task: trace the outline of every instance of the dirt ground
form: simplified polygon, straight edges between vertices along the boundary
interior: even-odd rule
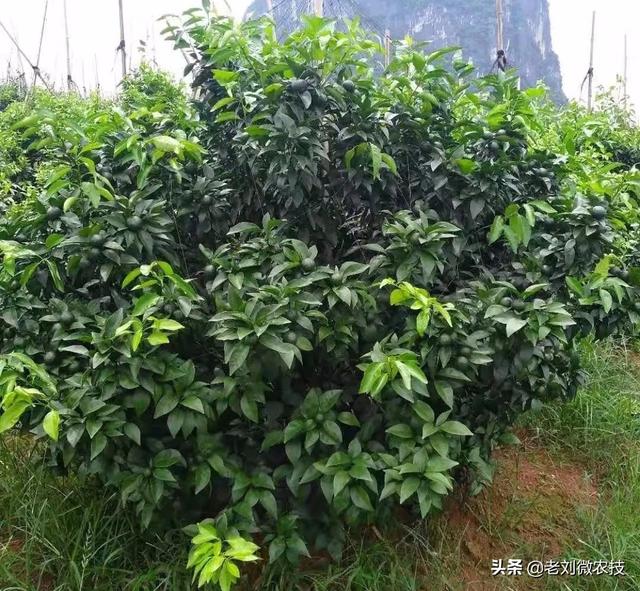
[[[524,591],[530,589],[544,589],[547,583],[544,578],[537,579],[526,576],[491,576],[492,559],[522,559],[524,564],[531,560],[561,560],[566,542],[576,542],[580,512],[591,511],[598,503],[597,485],[582,466],[569,463],[558,463],[526,433],[518,433],[522,446],[500,450],[496,453],[497,469],[493,484],[479,495],[463,501],[452,499],[442,518],[445,522],[444,530],[448,532],[460,532],[460,539],[447,541],[457,546],[457,552],[453,553],[459,561],[460,590],[469,591]]]

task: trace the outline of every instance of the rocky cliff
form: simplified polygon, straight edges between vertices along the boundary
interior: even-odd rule
[[[495,32],[496,22],[495,1],[489,0],[324,0],[325,16],[340,18],[360,15],[364,26],[381,35],[385,29],[389,29],[393,38],[399,39],[408,34],[418,41],[431,41],[434,48],[455,45],[461,46],[466,56],[472,59],[480,73],[489,72],[495,58]],[[548,0],[504,0],[504,36],[509,62],[520,71],[523,86],[532,86],[542,79],[550,88],[555,100],[564,100],[559,60],[552,47]],[[312,11],[313,0],[273,0],[274,15],[279,27],[283,30],[291,29],[302,14]],[[264,14],[268,12],[267,0],[255,0],[247,12],[247,16]]]

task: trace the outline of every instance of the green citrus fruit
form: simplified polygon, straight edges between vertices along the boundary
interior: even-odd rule
[[[444,333],[439,338],[439,344],[442,346],[450,346],[453,340],[450,334]]]
[[[101,246],[105,243],[106,240],[103,232],[99,232],[97,233],[92,235],[89,240],[91,245],[96,247]]]
[[[599,221],[604,220],[606,217],[607,213],[606,209],[602,206],[598,205],[599,206],[594,206],[591,210],[591,214],[593,218]]]
[[[286,341],[291,344],[295,344],[297,340],[297,334],[293,331],[291,330],[286,333],[285,338]]]
[[[306,272],[310,272],[314,270],[315,268],[315,262],[312,258],[308,257],[303,259],[301,264],[304,271]]]
[[[460,355],[456,360],[456,366],[460,369],[466,369],[468,368],[470,364],[469,359],[465,356]]]
[[[348,92],[354,92],[356,87],[355,83],[351,80],[346,80],[342,82],[342,84],[343,88]]]
[[[300,93],[307,91],[309,85],[307,81],[303,79],[294,79],[289,82],[288,88],[291,92]]]
[[[141,229],[143,225],[143,221],[140,217],[140,216],[135,215],[130,217],[127,221],[127,226],[129,230],[135,231]]]
[[[46,213],[47,219],[51,221],[56,220],[60,218],[62,214],[62,210],[59,207],[55,206],[49,206],[51,207],[47,208]]]

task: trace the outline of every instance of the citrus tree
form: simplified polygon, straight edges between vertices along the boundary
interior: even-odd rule
[[[190,59],[195,98],[192,104],[164,78],[149,70],[128,81],[119,104],[90,103],[66,116],[45,110],[21,119],[9,108],[13,142],[24,152],[30,171],[28,182],[10,169],[11,204],[0,224],[2,351],[2,431],[19,424],[48,441],[46,455],[55,470],[94,476],[120,492],[122,503],[138,513],[143,527],[164,528],[195,523],[189,564],[199,585],[214,584],[226,590],[241,577],[239,564],[260,558],[282,569],[321,549],[339,558],[346,527],[385,521],[401,503],[423,517],[438,509],[457,482],[470,482],[473,492],[492,479],[491,452],[518,415],[545,402],[574,396],[581,381],[578,339],[633,331],[639,319],[636,300],[640,277],[635,258],[637,175],[630,167],[602,185],[586,185],[583,168],[596,157],[580,146],[571,154],[548,123],[551,111],[541,89],[520,90],[510,76],[478,78],[454,50],[429,53],[407,41],[386,70],[380,69],[381,49],[355,22],[340,25],[315,17],[281,43],[268,20],[238,24],[191,10],[182,22],[172,23],[165,32]]]

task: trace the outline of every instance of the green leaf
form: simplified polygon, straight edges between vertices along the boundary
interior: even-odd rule
[[[421,483],[420,479],[414,476],[411,476],[404,480],[401,486],[400,491],[400,503],[402,504],[412,496],[419,488]]]
[[[452,386],[448,383],[443,381],[437,380],[434,385],[437,393],[444,402],[451,408],[454,402],[454,392]]]
[[[612,297],[610,293],[604,289],[600,289],[599,292],[600,299],[602,303],[604,311],[608,313],[611,311],[613,303]]]
[[[88,197],[91,204],[94,208],[98,207],[100,203],[100,193],[98,189],[94,183],[88,182],[82,182],[81,185],[82,192]]]
[[[163,135],[152,138],[151,137],[151,141],[156,148],[164,152],[172,152],[177,154],[181,152],[182,148],[181,142],[172,137]]]
[[[382,374],[384,367],[384,363],[372,363],[367,366],[360,384],[359,393],[372,393],[374,386]]]
[[[454,435],[461,436],[472,436],[473,434],[465,425],[459,422],[455,421],[447,421],[441,425],[440,425],[439,429],[444,432]]]
[[[133,317],[134,316],[140,316],[142,315],[156,304],[160,298],[157,294],[147,293],[138,298],[131,313]]]
[[[465,158],[461,158],[454,161],[458,167],[463,174],[467,175],[474,171],[476,167],[476,163],[472,160]]]
[[[141,434],[140,430],[138,426],[132,423],[126,423],[123,429],[124,433],[128,437],[138,445],[141,445]]]
[[[345,487],[351,479],[348,472],[344,470],[339,470],[335,475],[333,481],[333,493],[334,497],[338,495]]]
[[[171,449],[166,449],[159,452],[154,458],[152,463],[154,468],[169,468],[179,463],[185,463],[181,455],[177,450]]]
[[[196,495],[203,490],[210,483],[211,479],[211,469],[207,463],[201,464],[196,468],[194,476],[195,490]]]
[[[107,444],[107,440],[106,436],[102,433],[98,433],[91,441],[91,452],[90,459],[93,460],[103,451]]]
[[[154,478],[163,482],[177,482],[171,471],[165,468],[157,468],[153,470],[153,476]]]
[[[165,333],[154,331],[147,338],[148,343],[153,346],[157,346],[170,343],[168,336]]]
[[[347,411],[339,413],[337,418],[339,422],[349,426],[355,427],[359,427],[360,423],[357,417],[353,414]]]
[[[221,99],[216,102],[211,109],[213,111],[219,110],[219,109],[228,105],[235,101],[235,98],[233,97],[228,96]]]
[[[180,330],[184,328],[184,325],[174,320],[164,318],[166,319],[158,319],[154,320],[153,324],[153,328],[160,331],[167,331],[171,332]]]
[[[370,144],[371,159],[372,169],[372,175],[374,179],[380,179],[380,170],[382,163],[382,156],[380,148],[374,144]]]
[[[326,421],[322,426],[323,431],[330,441],[337,445],[342,442],[342,432],[338,424],[332,421]]]
[[[59,269],[56,263],[51,259],[47,259],[47,265],[49,269],[52,280],[57,290],[64,293],[64,285],[60,273]]]
[[[454,467],[458,465],[458,462],[446,457],[435,457],[428,460],[426,468],[428,472],[444,472],[448,471]]]
[[[526,320],[514,317],[510,317],[504,322],[506,325],[506,334],[508,338],[520,330],[528,324]]]
[[[84,346],[80,345],[71,345],[69,346],[61,347],[59,351],[65,351],[73,353],[84,356],[90,357],[90,353],[88,349]]]
[[[65,235],[61,234],[50,234],[45,241],[45,245],[47,249],[51,250],[58,245],[65,239]]]
[[[260,342],[262,345],[279,353],[285,364],[289,369],[292,367],[295,356],[296,349],[291,345],[285,343],[280,339],[268,333],[264,333],[260,338]]]
[[[126,287],[131,283],[138,277],[141,275],[141,271],[138,267],[129,272],[126,276],[121,285],[122,289]]]
[[[275,430],[277,431],[272,431],[266,434],[262,444],[260,450],[264,452],[276,445],[282,444],[284,441],[284,433],[280,430]]]
[[[502,234],[504,226],[504,220],[503,216],[499,215],[495,217],[490,229],[488,236],[488,243],[492,244],[498,240]]]
[[[250,346],[238,341],[231,349],[226,360],[226,361],[229,366],[229,376],[234,375],[244,364],[251,349]]]
[[[373,507],[371,503],[370,499],[365,489],[359,485],[354,486],[350,487],[350,497],[354,505],[359,508],[365,511],[369,512],[373,512]]]
[[[171,392],[166,394],[161,398],[156,406],[154,418],[158,418],[167,414],[175,409],[178,405],[180,401],[178,396],[175,392]]]
[[[5,409],[3,413],[0,416],[0,433],[7,431],[15,426],[23,414],[31,405],[31,403],[26,401],[15,401],[12,405]]]
[[[240,406],[243,413],[250,420],[255,423],[258,423],[259,419],[258,407],[255,401],[248,395],[246,394],[241,397],[240,402]]]
[[[396,361],[395,364],[401,376],[404,385],[407,390],[411,390],[411,373],[407,365],[406,365],[400,361]]]
[[[420,417],[425,423],[433,423],[435,420],[435,414],[433,410],[429,405],[422,401],[417,401],[412,404],[412,408],[416,415]]]
[[[396,424],[386,430],[386,433],[404,439],[410,439],[414,438],[414,433],[410,426],[406,424]]]
[[[205,415],[205,410],[201,399],[197,397],[192,395],[193,396],[188,396],[181,401],[180,404],[185,407]]]
[[[45,432],[49,437],[55,441],[58,441],[59,433],[60,420],[60,416],[57,411],[52,409],[44,417],[42,425]]]

